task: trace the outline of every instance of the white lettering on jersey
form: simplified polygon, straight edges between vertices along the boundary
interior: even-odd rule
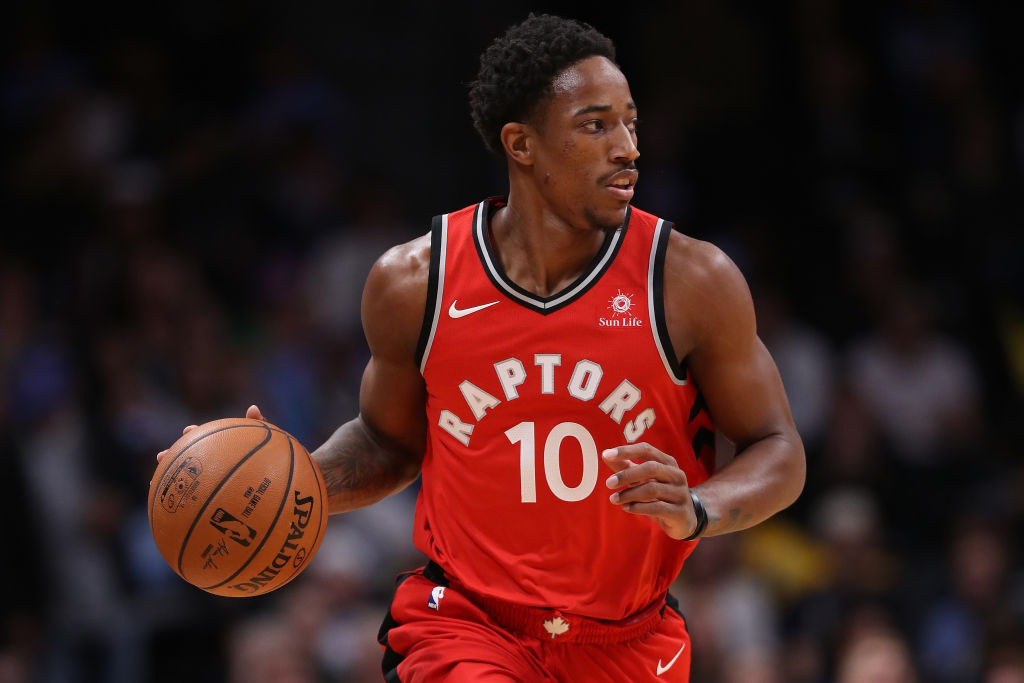
[[[577,423],[565,422],[554,427],[545,439],[544,452],[544,463],[545,475],[549,488],[555,496],[564,501],[573,502],[585,499],[595,488],[599,470],[597,449],[594,439],[587,429]],[[573,438],[579,443],[583,465],[583,473],[580,483],[573,487],[568,486],[562,477],[560,464],[561,444],[565,438]]]
[[[623,432],[624,437],[628,443],[633,443],[638,440],[645,430],[654,424],[656,417],[654,410],[651,408],[647,408],[639,414],[635,420],[628,422]]]
[[[439,426],[445,431],[451,435],[465,446],[469,445],[470,436],[474,428],[474,425],[462,422],[455,414],[448,410],[442,410],[439,419]]]
[[[533,503],[537,502],[535,464],[535,446],[534,441],[535,427],[533,422],[523,422],[505,431],[506,436],[512,444],[520,443],[521,503]]]
[[[500,403],[500,400],[475,385],[467,380],[460,383],[459,388],[466,402],[472,411],[477,422],[484,417],[487,410],[496,406]]]
[[[594,398],[603,374],[601,366],[592,361],[584,359],[579,361],[575,367],[568,386],[569,393],[576,398],[583,401],[588,401]]]
[[[576,363],[564,390],[579,401],[592,401],[597,394],[604,372],[601,364],[583,358]],[[599,404],[598,408],[617,424],[622,424],[627,414],[637,407],[642,397],[641,389],[625,377]],[[529,378],[524,364],[520,359],[512,357],[493,364],[498,381],[507,400],[512,401],[519,398],[521,387],[530,386],[536,393],[536,385],[526,385]],[[467,379],[462,381],[458,387],[476,423],[486,417],[490,410],[501,404],[501,399]],[[562,363],[562,353],[539,353],[534,355],[534,366],[540,368],[540,395],[554,395],[556,391],[556,374]],[[441,428],[462,444],[468,446],[475,426],[474,422],[464,422],[451,410],[441,410],[438,423]],[[647,407],[632,420],[626,421],[622,433],[627,443],[635,443],[655,422],[656,416],[653,408]],[[563,490],[571,496],[574,489]]]
[[[493,364],[506,397],[509,401],[518,397],[517,387],[525,381],[526,377],[526,372],[522,362],[518,359],[513,357]]]
[[[625,378],[601,403],[599,407],[604,412],[610,416],[617,424],[621,424],[624,415],[627,410],[631,410],[639,402],[641,395],[640,390]]]
[[[543,447],[544,459],[543,464],[546,482],[551,493],[561,500],[571,502],[583,500],[591,494],[596,486],[599,468],[597,448],[593,437],[585,427],[575,422],[564,422],[555,426],[545,438]],[[535,423],[527,420],[504,432],[512,445],[519,443],[520,447],[521,503],[537,503]],[[561,444],[567,438],[575,439],[579,445],[583,466],[583,474],[578,485],[570,487],[563,479],[561,469]]]
[[[541,394],[554,394],[554,368],[561,365],[561,354],[534,354],[534,365],[541,367]]]

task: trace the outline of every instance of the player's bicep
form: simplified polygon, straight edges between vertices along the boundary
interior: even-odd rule
[[[362,321],[371,356],[363,375],[360,391],[360,413],[363,420],[377,435],[400,445],[416,457],[421,457],[425,446],[426,432],[425,402],[426,392],[424,381],[415,362],[416,348],[425,313],[429,264],[429,235],[390,250],[375,263],[368,277],[362,300]]]
[[[399,445],[413,457],[420,458],[424,452],[426,440],[425,388],[422,377],[415,365],[397,362],[386,358],[371,357],[364,371],[360,390],[359,405],[361,418],[375,434]]]
[[[691,363],[691,371],[703,394],[716,427],[741,449],[753,441],[792,430],[793,426],[787,398],[776,366],[769,352],[759,338],[753,336],[743,350],[733,344],[722,353],[711,350],[695,353]]]
[[[685,361],[704,397],[717,428],[728,438],[739,446],[793,429],[789,406],[777,368],[769,352],[757,335],[754,308],[749,288],[741,272],[727,256],[712,245],[690,241],[682,245],[667,265],[666,279],[677,284],[677,298],[667,305],[687,341]],[[676,272],[669,272],[673,264]]]

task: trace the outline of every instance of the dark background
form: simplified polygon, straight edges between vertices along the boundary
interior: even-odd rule
[[[0,505],[6,530],[0,568],[0,681],[371,681],[380,656],[374,639],[395,572],[420,560],[408,542],[414,489],[361,513],[332,518],[331,534],[307,573],[276,594],[244,601],[210,597],[174,577],[152,545],[143,507],[157,452],[173,442],[184,425],[242,413],[251,402],[312,449],[355,411],[358,379],[367,354],[358,321],[359,292],[370,264],[386,247],[427,231],[430,217],[505,191],[504,166],[486,155],[469,119],[465,93],[486,44],[530,10],[552,11],[588,21],[615,41],[641,115],[638,205],[723,248],[751,281],[763,339],[780,366],[808,452],[808,485],[798,504],[754,531],[704,541],[677,583],[695,643],[694,681],[821,681],[890,680],[1024,681],[1024,590],[1021,557],[1024,348],[1024,238],[1021,203],[1024,157],[1024,54],[1021,10],[943,0],[768,3],[705,1],[594,8],[571,5],[486,4],[177,2],[171,7],[99,3],[20,3],[4,12],[0,61],[3,215],[0,219]]]

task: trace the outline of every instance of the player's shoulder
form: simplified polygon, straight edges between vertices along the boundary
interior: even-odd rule
[[[736,338],[746,338],[753,333],[755,324],[753,303],[747,282],[738,266],[721,248],[711,242],[673,231],[667,246],[664,271],[664,303],[673,341],[679,340],[679,351],[686,355],[710,340]]]
[[[677,230],[673,230],[670,235],[666,249],[665,264],[665,276],[667,280],[680,279],[692,287],[703,289],[717,290],[723,287],[741,287],[746,290],[746,280],[736,264],[720,247],[711,242],[687,235]]]
[[[686,272],[688,280],[700,282],[706,279],[712,282],[722,278],[729,279],[739,274],[739,270],[723,250],[711,242],[696,238],[685,233],[669,221],[663,221],[669,227],[665,255],[665,271]],[[631,226],[635,224],[644,225],[651,231],[664,220],[635,206],[631,206]]]
[[[377,296],[401,296],[410,295],[422,287],[425,296],[430,264],[430,234],[427,233],[406,242],[390,247],[374,263],[367,280],[367,289]]]
[[[431,237],[429,233],[408,241],[391,247],[376,260],[367,278],[362,297],[362,312],[363,326],[372,350],[384,341],[395,350],[404,352],[410,349],[414,352],[423,318],[427,297],[430,266],[430,249]]]

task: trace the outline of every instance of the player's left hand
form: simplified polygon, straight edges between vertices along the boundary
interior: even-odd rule
[[[246,417],[250,419],[254,419],[266,421],[257,405],[253,404],[246,410]],[[157,455],[158,464],[170,451],[170,449],[161,450]],[[197,425],[193,424],[183,428],[182,435],[186,434],[197,427]]]
[[[686,475],[671,456],[645,443],[639,443],[604,450],[601,457],[615,473],[606,479],[606,486],[610,489],[617,489],[610,497],[610,501],[628,512],[647,516],[656,521],[666,534],[675,539],[685,539],[695,530],[697,523]]]

